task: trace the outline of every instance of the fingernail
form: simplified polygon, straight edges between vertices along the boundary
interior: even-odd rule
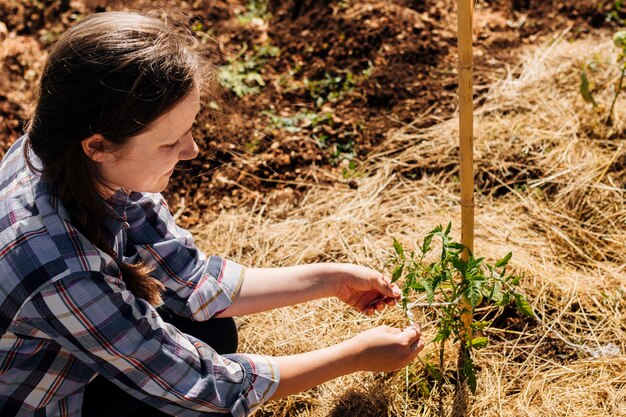
[[[399,288],[396,287],[392,289],[394,290],[392,291],[394,296],[398,297],[402,295],[402,293]]]

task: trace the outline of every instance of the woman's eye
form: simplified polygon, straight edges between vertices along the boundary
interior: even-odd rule
[[[177,142],[179,141],[175,142],[171,144],[165,146],[166,148],[171,149],[175,147],[177,147],[175,146],[179,143]]]

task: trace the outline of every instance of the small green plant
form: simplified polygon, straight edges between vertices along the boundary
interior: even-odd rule
[[[325,102],[333,102],[339,99],[347,92],[353,89],[356,84],[354,73],[348,72],[342,75],[334,75],[327,73],[324,74],[324,78],[319,80],[309,80],[308,78],[304,78],[303,85],[315,102],[318,107],[322,106]]]
[[[580,77],[580,90],[582,98],[587,102],[592,104],[593,108],[597,110],[598,105],[593,96],[592,92],[594,88],[594,83],[589,79],[588,72],[596,72],[595,66],[593,60],[583,65],[581,70]]]
[[[614,45],[621,49],[617,59],[618,64],[621,64],[621,70],[619,79],[617,87],[616,87],[614,96],[607,118],[607,124],[611,124],[611,120],[613,113],[614,107],[618,96],[622,90],[624,78],[626,73],[626,31],[619,31],[614,35],[613,39]]]
[[[270,57],[275,57],[279,54],[279,50],[276,46],[266,45],[254,48],[254,54],[246,54],[247,46],[245,43],[239,53],[234,57],[228,59],[226,64],[219,67],[218,76],[221,85],[231,90],[240,98],[246,95],[259,93],[265,83],[259,71]]]
[[[620,74],[617,84],[614,91],[612,102],[605,120],[606,125],[612,125],[613,112],[618,97],[624,86],[624,79],[626,75],[626,31],[618,31],[613,38],[614,45],[620,49],[616,61],[619,68]],[[591,62],[584,65],[581,70],[580,77],[580,89],[581,95],[585,101],[591,103],[595,110],[599,107],[593,95],[594,86],[589,76],[589,72],[595,72],[594,62]]]
[[[610,22],[614,22],[618,24],[626,24],[626,0],[614,0],[611,9],[607,12],[605,21]]]
[[[437,333],[431,343],[439,343],[439,370],[428,364],[430,375],[445,376],[443,359],[446,343],[451,340],[454,342],[463,341],[470,355],[456,371],[464,374],[472,394],[476,392],[476,372],[473,359],[473,352],[486,346],[489,341],[487,337],[474,335],[489,326],[491,322],[475,320],[467,330],[461,319],[461,314],[464,313],[462,299],[466,300],[471,307],[471,314],[478,305],[503,308],[513,301],[522,314],[534,317],[534,313],[523,294],[518,289],[521,277],[509,273],[507,267],[513,253],[509,253],[492,265],[486,263],[483,258],[477,258],[468,251],[468,256],[461,255],[468,248],[450,238],[451,223],[445,229],[440,224],[427,234],[417,251],[413,251],[409,254],[397,240],[393,240],[394,256],[389,260],[393,267],[392,282],[403,281],[402,306],[409,319],[413,320],[412,308],[421,307],[434,307],[438,318],[437,325]],[[441,252],[434,261],[428,262],[429,255],[433,250],[433,238],[441,242]],[[420,295],[416,301],[409,301],[416,295]]]
[[[345,159],[341,162],[342,168],[342,175],[343,179],[347,180],[361,177],[365,175],[364,172],[358,170],[358,165],[356,161],[352,159],[351,160]]]
[[[261,113],[269,118],[269,126],[273,128],[283,129],[288,132],[293,133],[299,132],[306,128],[313,128],[321,124],[332,125],[332,115],[329,113],[320,114],[306,110],[297,112],[292,116],[279,116],[272,112],[266,110]]]
[[[270,20],[271,16],[268,10],[268,0],[249,0],[246,6],[246,11],[244,12],[236,13],[238,22],[242,25],[245,25],[249,23],[254,19]]]
[[[306,91],[310,97],[314,99],[317,107],[321,107],[328,102],[335,102],[351,91],[364,80],[370,77],[374,68],[373,64],[369,62],[367,67],[358,73],[354,73],[350,70],[346,70],[333,74],[325,72],[323,78],[311,80],[305,77],[301,82],[293,82],[293,76],[302,69],[298,66],[294,69],[289,71],[289,74],[282,77],[279,81],[283,86],[286,82],[292,82],[286,91],[298,90],[302,89]]]

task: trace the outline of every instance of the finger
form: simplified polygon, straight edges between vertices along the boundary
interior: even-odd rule
[[[418,324],[414,324],[404,329],[405,334],[406,332],[406,337],[408,337],[408,341],[412,344],[417,342],[422,339],[421,338],[421,328]]]
[[[385,331],[391,334],[397,334],[402,333],[403,330],[400,329],[395,327],[385,326],[381,326]]]
[[[378,278],[374,280],[375,285],[375,289],[387,297],[395,298],[399,298],[402,294],[399,288],[396,284],[392,284],[390,280],[381,274]]]
[[[366,308],[370,307],[375,308],[377,308],[378,304],[382,302],[384,299],[384,297],[378,297],[368,303],[366,307]]]
[[[411,349],[413,354],[416,355],[424,349],[425,345],[425,344],[424,340],[420,338],[419,340],[411,345]]]
[[[391,305],[395,305],[396,302],[395,299],[387,297],[381,298],[380,297],[372,301],[365,307],[364,311],[365,311],[370,308],[372,308],[372,312],[377,311],[379,312],[384,310],[387,306]]]
[[[395,298],[391,298],[387,297],[383,300],[385,302],[387,306],[392,306],[396,305],[397,302]]]

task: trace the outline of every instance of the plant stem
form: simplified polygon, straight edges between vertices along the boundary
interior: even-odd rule
[[[437,382],[439,383],[438,391],[438,400],[439,416],[442,417],[445,415],[443,403],[443,389],[444,367],[444,358],[445,344],[445,340],[441,342],[439,350],[439,367],[441,374],[441,380]]]
[[[463,368],[466,362],[469,358],[469,349],[464,342],[459,345],[459,352],[457,362],[457,380],[452,409],[452,417],[467,417],[469,405],[468,396],[468,390],[467,377],[463,371]]]
[[[608,125],[612,125],[612,116],[615,104],[623,86],[623,82],[626,72],[626,64],[622,69],[620,77],[618,84],[618,88],[616,89],[614,97],[605,123]]]

